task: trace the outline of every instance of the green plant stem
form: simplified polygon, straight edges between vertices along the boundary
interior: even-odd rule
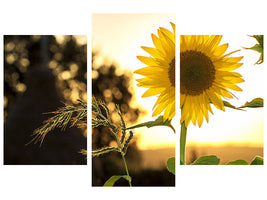
[[[185,161],[185,150],[186,144],[187,128],[185,127],[185,123],[184,121],[181,125],[181,129],[180,142],[180,163],[181,165],[185,165],[186,164]]]
[[[118,146],[119,146],[120,151],[122,158],[124,162],[125,169],[127,174],[129,184],[130,188],[132,186],[131,182],[131,178],[129,174],[127,164],[125,158],[125,153],[123,151],[122,143],[121,143],[119,138],[118,137],[117,133],[114,130],[113,132],[116,138]],[[108,119],[103,115],[101,113],[97,113],[101,118],[108,122],[111,127],[111,124],[110,124]]]
[[[131,180],[131,178],[129,174],[127,164],[125,158],[125,156],[123,155],[125,155],[122,149],[123,148],[121,143],[119,139],[117,134],[114,133],[115,136],[119,147],[120,149],[121,155],[124,162],[125,168],[128,178],[129,186],[132,187]]]
[[[121,152],[122,157],[124,162],[125,168],[128,178],[129,186],[132,187],[131,181],[131,177],[129,175],[128,168],[126,162],[125,157],[123,152]]]

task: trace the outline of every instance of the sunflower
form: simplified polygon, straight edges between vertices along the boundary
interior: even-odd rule
[[[229,55],[237,51],[226,54],[224,54],[228,47],[228,44],[223,44],[219,46],[222,36],[218,35],[205,36],[203,35],[182,35],[180,38],[180,98],[181,118],[181,125],[184,121],[186,128],[189,124],[191,120],[195,126],[197,122],[199,127],[201,127],[204,116],[207,122],[209,121],[209,112],[213,114],[210,103],[212,104],[217,108],[224,111],[225,110],[222,98],[233,98],[233,94],[228,90],[242,91],[242,89],[235,84],[240,83],[244,81],[239,73],[232,71],[242,66],[239,62],[243,57],[229,57]]]
[[[152,116],[158,115],[164,111],[163,120],[169,120],[173,118],[175,114],[175,24],[171,23],[173,29],[173,33],[165,28],[158,28],[158,37],[152,33],[152,40],[156,48],[148,47],[140,47],[144,50],[151,55],[151,57],[141,56],[136,56],[140,61],[147,65],[146,67],[136,70],[135,73],[145,76],[145,78],[138,79],[138,86],[148,88],[148,90],[141,97],[147,97],[157,95],[159,95],[157,100],[153,108],[153,112]]]

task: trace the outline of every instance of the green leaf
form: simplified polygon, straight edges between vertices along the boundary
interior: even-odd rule
[[[214,155],[211,155],[207,156],[203,156],[199,158],[191,164],[194,165],[218,165],[220,163],[220,159],[218,158],[216,158],[218,157]]]
[[[261,54],[259,60],[254,64],[259,64],[263,63],[263,59],[264,53],[263,54],[264,49],[263,44],[263,35],[251,35],[253,36],[249,36],[254,38],[256,39],[258,43],[254,45],[255,46],[248,48],[244,48],[247,49],[248,49],[256,51],[260,53]]]
[[[258,156],[256,156],[253,161],[252,161],[250,165],[263,165],[264,160],[263,159],[262,157]]]
[[[170,127],[175,133],[175,130],[171,123],[171,120],[167,120],[165,121],[163,120],[163,116],[159,116],[155,121],[150,121],[138,124],[127,128],[127,130],[129,129],[133,129],[137,128],[144,127],[150,128],[156,126],[165,126]]]
[[[172,157],[168,159],[167,162],[167,167],[168,171],[175,175],[175,157]]]
[[[248,165],[248,164],[245,160],[237,159],[239,160],[229,162],[229,163],[226,164],[228,165]]]
[[[239,107],[237,107],[233,105],[226,101],[223,101],[224,105],[224,106],[234,109],[245,111],[246,110],[240,109],[243,108],[255,108],[262,107],[264,106],[264,102],[262,101],[265,101],[261,98],[254,98],[256,99],[251,100],[253,101],[247,102],[243,105]]]
[[[242,106],[238,107],[240,108],[244,108],[247,107],[252,108],[261,107],[265,106],[263,104],[263,99],[261,98],[254,98],[256,99],[251,100],[253,101],[247,102]]]
[[[244,110],[237,107],[236,107],[228,102],[227,101],[223,101],[224,105],[224,106],[235,109],[244,111]]]
[[[111,177],[105,182],[106,183],[102,186],[107,187],[109,187],[114,185],[116,181],[120,179],[121,178],[123,178],[127,180],[128,182],[129,179],[127,175],[125,175],[119,176],[115,175]]]

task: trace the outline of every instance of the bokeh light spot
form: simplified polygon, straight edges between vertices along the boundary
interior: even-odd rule
[[[16,54],[9,54],[6,56],[6,60],[8,64],[13,64],[16,60]]]
[[[25,84],[21,83],[19,83],[16,85],[16,89],[18,92],[22,92],[22,93],[26,91],[27,88]]]
[[[15,44],[12,42],[8,42],[10,43],[6,44],[5,49],[7,51],[11,51],[15,48]]]

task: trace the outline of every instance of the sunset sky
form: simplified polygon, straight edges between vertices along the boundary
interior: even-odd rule
[[[93,14],[92,19],[92,39],[93,49],[98,49],[106,56],[106,60],[118,63],[122,69],[121,73],[125,70],[132,72],[145,66],[135,56],[140,55],[146,56],[149,55],[140,48],[143,46],[154,47],[151,38],[151,33],[157,34],[157,28],[164,27],[172,31],[170,22],[175,22],[175,15],[167,14]],[[213,108],[214,115],[210,115],[210,120],[208,124],[204,122],[201,128],[196,127],[190,124],[188,128],[188,133],[187,140],[189,144],[224,144],[226,143],[257,146],[263,144],[263,108],[253,109],[246,109],[246,111],[239,111],[226,108],[225,112]],[[242,47],[250,47],[254,45],[256,40],[245,34],[243,35],[224,35],[221,44],[225,43],[229,43],[228,53],[234,50],[241,49],[241,51],[232,55],[235,56],[244,56],[242,62],[245,64],[236,71],[242,74],[245,82],[238,85],[243,89],[243,92],[233,92],[238,99],[229,100],[233,105],[240,106],[256,97],[263,97],[262,87],[263,85],[263,65],[253,65],[259,58],[259,53],[249,50],[242,49]],[[170,129],[165,127],[156,127],[149,129],[144,128],[138,133],[139,141],[139,147],[142,149],[174,146],[175,141],[180,141]],[[146,89],[135,86],[136,90],[136,99],[135,101],[147,109],[149,113],[147,117],[142,119],[142,122],[157,119],[151,117],[152,113],[152,108],[158,97],[154,97],[140,98]],[[176,129],[178,135],[180,132],[179,115],[176,115],[172,122]],[[176,41],[180,41],[177,35],[180,31],[176,25]],[[198,31],[187,33],[181,31],[181,34],[198,34]],[[176,88],[176,94],[179,94],[179,88]],[[135,74],[135,79],[142,77]],[[176,113],[180,112],[178,105]],[[210,34],[205,32],[201,32],[201,34]],[[98,60],[99,64],[104,61]],[[176,105],[180,104],[177,100]],[[135,80],[132,84],[136,84]]]

